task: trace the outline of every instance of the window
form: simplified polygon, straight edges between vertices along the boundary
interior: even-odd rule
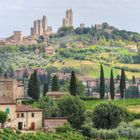
[[[23,118],[24,117],[24,113],[21,113],[21,117]]]
[[[17,118],[21,117],[20,116],[19,112],[17,115]]]
[[[10,114],[8,113],[10,113],[10,109],[8,108],[6,108],[6,113]]]
[[[31,117],[35,117],[35,114],[33,113],[31,113]]]

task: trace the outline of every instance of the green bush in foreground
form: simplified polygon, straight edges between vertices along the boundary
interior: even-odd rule
[[[111,103],[103,103],[95,107],[94,111],[93,112],[92,118],[93,124],[94,127],[98,129],[102,128],[103,129],[111,129],[116,128],[119,124],[119,123],[123,121],[123,120],[128,121],[132,119],[132,115],[125,109],[116,105],[115,105]]]
[[[64,133],[60,132],[62,133],[46,133],[42,132],[32,133],[28,133],[20,134],[15,131],[15,133],[13,130],[9,129],[5,129],[2,131],[1,129],[0,134],[0,140],[67,140],[65,139],[70,140],[85,140],[85,137],[81,134],[75,131],[72,131]]]

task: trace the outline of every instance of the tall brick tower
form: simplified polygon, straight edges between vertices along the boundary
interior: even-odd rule
[[[73,13],[72,9],[68,9],[66,12],[66,16],[63,20],[63,26],[73,26]]]
[[[38,36],[43,35],[42,20],[37,20],[38,24]]]
[[[47,18],[48,17],[44,16],[43,15],[42,22],[43,33],[44,35],[47,30],[48,25],[47,24]]]

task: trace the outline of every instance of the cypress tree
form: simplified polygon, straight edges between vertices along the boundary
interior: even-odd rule
[[[115,95],[115,91],[114,80],[113,69],[111,69],[110,80],[110,91],[111,99],[114,99]]]
[[[120,92],[122,99],[124,96],[124,91],[126,87],[126,79],[124,69],[122,69],[121,72],[120,86]]]
[[[136,79],[134,75],[133,74],[132,80],[132,84],[136,84]]]
[[[27,92],[28,96],[32,97],[33,93],[33,85],[32,87],[33,83],[33,74],[31,74],[28,84],[28,91]]]
[[[70,91],[71,95],[76,96],[76,91],[77,87],[76,80],[75,72],[73,70],[71,73],[70,87]]]
[[[49,90],[49,87],[47,82],[46,82],[43,87],[43,96],[46,96],[46,94]]]
[[[104,99],[105,95],[105,85],[104,72],[103,66],[101,64],[100,75],[100,99]]]
[[[34,99],[39,99],[40,93],[40,85],[37,74],[37,73],[36,69],[31,75],[28,86],[28,95]]]
[[[54,74],[52,81],[52,85],[51,90],[54,91],[59,91],[59,81],[57,76],[55,75]]]

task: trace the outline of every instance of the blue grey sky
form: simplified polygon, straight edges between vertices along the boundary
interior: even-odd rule
[[[132,31],[136,31],[140,33],[140,0],[0,0],[0,38],[9,36],[12,34],[13,30],[22,30],[26,36],[30,34],[30,28],[32,25],[34,20],[38,19],[42,17],[42,15],[46,15],[48,18],[48,24],[53,26],[53,29],[56,31],[58,27],[62,26],[62,19],[65,15],[65,12],[67,8],[72,8],[74,13],[74,23],[75,27],[80,25],[78,24],[83,23],[85,23],[87,27],[97,23],[107,22],[111,25],[118,27],[119,29],[123,29]]]

